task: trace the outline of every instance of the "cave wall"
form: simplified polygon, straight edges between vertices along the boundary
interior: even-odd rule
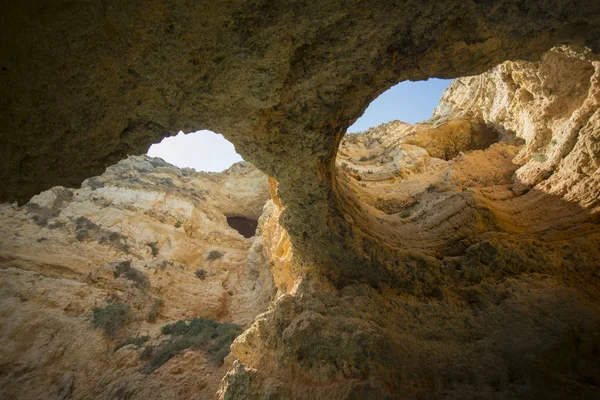
[[[588,47],[597,55],[600,45],[599,2],[586,0],[574,5],[564,0],[534,3],[456,1],[428,2],[347,1],[272,3],[243,1],[218,4],[153,1],[83,3],[66,1],[48,3],[33,0],[7,5],[0,20],[2,29],[0,139],[2,143],[2,185],[0,200],[23,201],[43,189],[56,185],[74,186],[127,155],[144,153],[150,144],[182,130],[212,129],[231,140],[240,154],[279,181],[279,196],[287,205],[282,221],[299,251],[312,260],[327,266],[341,261],[358,271],[365,258],[343,242],[349,227],[339,211],[333,180],[334,156],[343,133],[375,96],[400,80],[474,75],[508,59],[536,60],[552,46],[565,43]],[[382,271],[376,262],[369,266]]]
[[[233,366],[221,382],[220,399],[291,399],[533,399],[598,398],[600,391],[600,255],[599,170],[599,63],[571,50],[558,48],[546,53],[539,62],[506,62],[481,75],[457,79],[445,93],[432,119],[412,126],[397,120],[343,139],[336,162],[336,182],[341,204],[354,230],[347,232],[346,240],[369,257],[377,257],[393,279],[375,284],[333,278],[290,246],[288,232],[277,228],[286,202],[273,201],[274,211],[264,226],[265,242],[279,296],[232,345]],[[483,149],[465,147],[449,161],[444,156],[471,137],[479,137],[482,127],[496,131],[497,142]],[[551,170],[551,174],[537,174],[541,170]]]
[[[212,129],[232,141],[241,155],[271,176],[273,201],[264,241],[279,299],[232,345],[233,368],[224,380],[219,394],[224,398],[346,398],[406,396],[441,397],[595,398],[598,386],[598,202],[598,54],[600,50],[600,4],[596,0],[531,2],[495,1],[395,2],[383,1],[271,2],[187,3],[182,1],[82,2],[33,0],[5,5],[0,21],[0,170],[2,181],[0,200],[24,203],[34,194],[55,185],[74,187],[127,155],[144,153],[152,143],[183,130]],[[420,220],[397,199],[411,192],[399,190],[386,198],[375,189],[357,187],[368,174],[350,164],[348,172],[336,166],[336,155],[346,129],[378,94],[401,80],[433,78],[464,77],[445,95],[433,121],[400,146],[403,155],[414,155],[415,165],[404,164],[401,175],[444,170],[452,178],[447,186],[417,186],[421,210],[447,211],[444,218]],[[456,160],[473,145],[459,146],[435,155],[432,139],[466,131],[520,137],[528,147],[493,145]],[[485,160],[498,164],[504,173],[494,176]],[[558,56],[548,50],[565,44],[572,47]]]
[[[214,399],[218,384],[228,367],[214,357],[206,346],[176,350],[154,371],[147,369],[150,362],[171,337],[160,333],[165,325],[199,318],[210,318],[220,323],[233,323],[247,329],[256,316],[266,310],[275,293],[269,259],[263,256],[262,236],[247,240],[228,227],[226,213],[237,210],[244,215],[261,215],[268,193],[265,175],[247,163],[238,163],[222,173],[205,173],[175,167],[158,158],[132,156],[108,168],[104,174],[85,180],[80,189],[56,187],[35,196],[23,208],[9,203],[0,206],[0,399],[90,398],[169,399],[183,398]],[[128,308],[120,324],[107,322],[119,320],[105,317],[102,324],[94,324],[96,311],[117,304]],[[235,196],[228,188],[235,187]]]

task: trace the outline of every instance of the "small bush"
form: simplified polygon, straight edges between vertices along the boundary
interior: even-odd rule
[[[130,308],[128,305],[120,303],[112,303],[103,308],[93,308],[92,325],[95,328],[103,329],[110,337],[114,337],[118,330],[124,325],[128,318],[130,312]]]
[[[157,318],[160,311],[161,306],[165,303],[163,299],[156,299],[153,303],[148,313],[147,318],[146,317],[147,322],[155,322],[156,318]]]
[[[154,352],[155,348],[152,349],[152,352],[149,358],[149,361],[145,369],[148,374],[159,368],[163,365],[169,360],[177,355],[187,348],[191,347],[191,341],[187,338],[181,338],[177,340],[169,340],[155,351]]]
[[[436,191],[438,188],[436,184],[431,184],[427,186],[426,191],[426,192],[430,193]]]
[[[140,359],[143,360],[148,360],[152,357],[154,349],[154,346],[150,345],[146,345],[144,348],[144,349],[140,354]]]
[[[48,225],[48,229],[53,230],[59,228],[61,228],[65,226],[65,223],[59,222],[55,222]]]
[[[108,244],[120,250],[125,253],[129,253],[130,246],[127,243],[127,236],[118,232],[110,231],[105,231],[102,233],[107,234],[107,239]],[[104,237],[101,238],[104,239]],[[100,241],[103,242],[103,240]]]
[[[129,338],[124,340],[120,342],[116,345],[114,350],[115,352],[121,348],[128,345],[133,345],[137,348],[139,348],[146,342],[150,339],[150,337],[146,335],[145,336],[141,336]]]
[[[171,336],[171,338],[163,343],[159,346],[144,350],[143,356],[150,360],[145,369],[146,373],[150,373],[158,368],[175,356],[188,348],[203,348],[207,350],[210,357],[215,361],[221,363],[230,351],[230,346],[233,341],[242,331],[241,327],[234,324],[224,323],[219,323],[212,319],[198,318],[188,322],[181,320],[172,324],[166,325],[161,328],[161,334]]]
[[[81,242],[88,238],[88,231],[84,229],[83,229],[75,231],[77,232],[75,236],[77,240]]]
[[[205,279],[207,274],[205,270],[203,269],[197,269],[195,272],[195,276],[200,279],[203,280]]]
[[[149,287],[149,282],[146,276],[143,272],[136,269],[131,266],[131,260],[126,260],[128,261],[123,261],[116,264],[113,272],[116,278],[123,277],[134,282],[136,287],[145,288]]]
[[[34,215],[32,218],[35,224],[41,227],[45,227],[48,223],[48,217],[38,215]]]
[[[211,250],[207,255],[206,259],[210,261],[212,261],[220,258],[223,257],[223,253],[217,250]]]
[[[80,218],[79,216],[75,222],[76,231],[77,230],[99,230],[100,228],[99,226],[87,218],[86,217],[80,216]]]
[[[547,160],[547,156],[543,153],[534,153],[532,156],[532,160],[541,163],[546,161]]]
[[[122,261],[115,264],[113,272],[114,275],[117,279],[119,277],[126,272],[132,269],[131,264],[131,260],[125,260],[127,261]]]

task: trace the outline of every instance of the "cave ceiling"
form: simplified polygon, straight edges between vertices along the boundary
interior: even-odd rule
[[[189,132],[206,128],[223,134],[243,157],[279,181],[278,193],[286,209],[282,220],[300,253],[317,254],[321,262],[361,263],[363,256],[349,253],[346,237],[353,228],[342,210],[334,176],[334,160],[342,135],[378,94],[400,81],[476,75],[506,60],[537,60],[551,47],[566,44],[600,53],[600,3],[596,0],[582,0],[574,7],[572,2],[559,0],[531,2],[499,1],[300,1],[278,2],[257,1],[199,2],[154,0],[150,1],[27,1],[5,4],[0,19],[0,84],[1,200],[23,202],[36,193],[56,185],[76,186],[128,155],[145,153],[150,145],[181,130]]]

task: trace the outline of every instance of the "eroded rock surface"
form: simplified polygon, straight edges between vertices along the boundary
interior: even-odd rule
[[[299,253],[326,269],[337,263],[347,264],[349,272],[331,271],[332,276],[344,274],[346,280],[357,279],[363,264],[376,273],[360,278],[373,284],[384,275],[385,266],[358,251],[346,239],[351,226],[342,215],[334,182],[334,158],[345,129],[360,115],[371,99],[400,80],[477,75],[506,60],[537,60],[552,46],[567,44],[589,49],[595,58],[600,50],[600,6],[596,0],[583,0],[576,4],[561,0],[539,2],[485,1],[401,2],[343,1],[275,3],[238,1],[211,4],[177,1],[85,2],[34,0],[7,5],[0,19],[2,53],[0,57],[2,198],[25,201],[33,194],[55,185],[74,186],[129,154],[143,154],[150,144],[167,135],[206,128],[226,135],[246,159],[279,181],[279,196],[286,205],[282,221]]]
[[[157,158],[131,157],[109,168],[103,175],[86,180],[79,190],[56,187],[35,196],[23,207],[4,204],[0,210],[0,397],[5,398],[200,398],[213,399],[219,381],[226,372],[225,367],[200,350],[183,352],[149,375],[144,369],[145,361],[139,358],[145,346],[158,344],[167,337],[159,332],[165,324],[202,317],[249,327],[256,315],[266,310],[275,290],[268,261],[264,256],[261,235],[248,240],[227,225],[225,216],[231,213],[259,219],[268,196],[266,177],[248,163],[238,163],[222,173],[198,173],[189,169],[179,169]],[[112,304],[123,304],[131,308],[126,323],[111,336],[91,326],[92,311]],[[121,340],[149,335],[149,340],[137,350],[133,344],[114,350]]]
[[[379,280],[377,285],[361,283],[360,278],[375,271],[356,271],[357,280],[343,283],[330,272],[349,267],[341,263],[324,271],[285,245],[290,239],[286,232],[272,229],[281,211],[271,213],[265,228],[272,238],[265,242],[274,262],[274,276],[281,295],[232,346],[233,367],[223,381],[219,395],[224,399],[250,398],[345,399],[380,398],[578,398],[595,399],[600,395],[600,307],[600,213],[598,126],[600,64],[563,48],[547,53],[540,62],[506,62],[479,76],[457,79],[445,93],[432,119],[413,126],[396,121],[357,135],[347,135],[340,146],[336,171],[340,202],[353,229],[344,237],[367,257],[378,257],[391,280]]]
[[[598,394],[598,246],[598,55],[600,51],[600,4],[595,0],[514,3],[510,1],[378,2],[369,1],[184,3],[179,1],[85,2],[32,0],[7,4],[0,17],[0,121],[1,199],[24,203],[33,195],[54,185],[75,186],[129,154],[142,154],[163,136],[206,128],[224,134],[242,155],[270,176],[272,202],[253,243],[264,242],[263,250],[250,248],[242,236],[213,237],[245,254],[261,254],[271,265],[262,277],[273,280],[277,299],[232,346],[233,365],[219,389],[222,398],[595,398]],[[85,201],[73,201],[74,191],[57,188],[39,195],[24,209],[6,205],[6,267],[7,317],[42,318],[34,326],[55,326],[59,334],[67,321],[49,325],[38,310],[49,300],[27,303],[25,274],[42,274],[51,286],[60,283],[76,294],[80,284],[116,282],[113,264],[88,276],[87,259],[116,263],[112,256],[133,250],[135,271],[150,261],[157,241],[159,254],[181,257],[186,280],[197,264],[213,225],[227,230],[226,216],[256,220],[259,210],[222,209],[211,195],[169,187],[179,195],[162,197],[130,181],[121,192],[90,179],[80,191]],[[352,139],[343,133],[376,95],[401,80],[435,77],[461,77],[445,95],[432,121],[415,126],[395,123]],[[63,398],[78,390],[96,396],[171,396],[167,377],[135,392],[120,386],[137,358],[129,355],[119,371],[95,363],[59,375],[38,374],[27,391],[51,387]],[[241,293],[230,298],[227,284],[208,290],[206,310],[225,321],[249,323],[270,296],[245,295],[253,286],[240,277]],[[50,365],[84,343],[78,338],[37,358],[34,345],[7,346],[9,394],[19,393],[17,385],[41,362]],[[170,373],[183,376],[177,394],[196,393],[204,383],[191,380],[199,364],[194,360]],[[130,220],[156,218],[159,241],[133,228]],[[121,297],[136,300],[136,310],[151,306],[131,282]],[[155,283],[170,297],[185,296],[157,271]],[[56,245],[44,250],[46,222],[57,223]],[[164,315],[187,316],[195,297],[184,307],[165,306]],[[106,350],[106,339],[98,333],[85,342]],[[80,316],[98,303],[87,300],[74,308]],[[107,293],[92,290],[86,299],[106,298]],[[197,203],[215,211],[193,215]],[[93,209],[96,220],[71,208]],[[26,339],[18,328],[4,337]],[[80,370],[90,387],[78,389]],[[57,319],[70,309],[61,303]],[[11,326],[34,330],[24,321]],[[131,244],[118,235],[135,234]],[[105,360],[95,349],[93,360]]]

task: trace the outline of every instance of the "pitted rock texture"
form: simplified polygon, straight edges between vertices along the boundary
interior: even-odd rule
[[[447,397],[594,398],[598,385],[598,251],[598,55],[600,51],[600,4],[597,0],[526,2],[498,1],[376,2],[370,1],[185,3],[181,1],[84,2],[32,0],[7,4],[0,16],[0,121],[1,199],[25,202],[31,195],[55,185],[74,186],[129,154],[143,154],[151,143],[177,132],[210,129],[224,134],[247,159],[278,182],[263,238],[279,298],[233,346],[234,370],[225,378],[219,394],[225,398],[276,398]],[[396,148],[377,150],[353,160],[354,149],[335,160],[346,129],[376,96],[400,80],[479,75],[494,67],[493,72],[462,80],[444,97],[435,119],[400,139]],[[84,220],[69,228],[83,240],[103,240],[105,232]],[[62,190],[38,202],[60,210]],[[74,379],[68,374],[55,380],[68,392]],[[102,246],[124,246],[119,236],[108,236]],[[364,168],[380,152],[385,167]],[[163,205],[165,210],[191,211],[177,202]],[[181,222],[184,233],[194,235],[198,228]],[[40,224],[49,212],[39,211]]]
[[[166,338],[159,333],[162,326],[176,321],[204,317],[248,327],[258,313],[265,311],[275,292],[269,260],[265,256],[260,228],[257,236],[247,239],[227,225],[226,216],[231,213],[259,219],[268,196],[267,178],[249,163],[240,163],[221,173],[198,173],[189,169],[179,169],[157,158],[133,156],[109,168],[103,175],[86,180],[79,190],[56,187],[35,196],[23,208],[3,203],[0,211],[0,397],[20,399],[47,398],[140,398],[151,399],[196,398],[213,399],[219,381],[227,369],[202,351],[188,351],[175,357],[150,375],[142,372],[141,348],[126,346],[115,351],[116,344],[127,338],[147,335],[151,338],[145,345],[155,345]],[[127,323],[111,337],[91,325],[92,309],[113,303],[127,304],[131,310]]]
[[[338,281],[365,280],[373,284],[402,285],[408,271],[402,265],[411,258],[410,251],[417,250],[420,254],[441,259],[447,251],[460,252],[455,245],[466,237],[468,243],[476,234],[493,231],[521,234],[540,233],[550,230],[566,231],[570,225],[595,219],[600,205],[600,178],[598,174],[598,123],[600,104],[599,64],[568,48],[556,48],[544,55],[540,62],[506,62],[479,76],[457,79],[444,95],[431,120],[413,126],[397,121],[371,130],[362,135],[349,135],[342,141],[337,162],[337,201],[346,222],[339,225],[345,229],[345,245],[361,254],[368,266],[340,263],[339,268],[331,267],[324,270]],[[441,265],[437,259],[422,259],[428,265]]]
[[[176,132],[209,129],[222,133],[233,142],[240,154],[279,182],[279,196],[286,206],[282,221],[299,253],[329,271],[338,262],[348,266],[348,271],[330,271],[332,278],[342,274],[342,280],[360,279],[375,284],[380,279],[391,280],[381,262],[359,251],[345,239],[351,227],[340,208],[334,176],[334,158],[345,129],[361,114],[371,99],[400,80],[477,75],[506,60],[537,60],[553,46],[567,44],[590,49],[595,57],[600,51],[600,5],[596,0],[527,2],[516,4],[511,1],[480,2],[459,0],[430,2],[344,1],[274,3],[238,1],[212,4],[177,1],[85,2],[31,0],[6,6],[0,20],[2,54],[0,60],[0,102],[2,200],[26,200],[35,193],[55,185],[74,186],[127,155],[144,153],[150,144]],[[374,276],[360,276],[361,266],[367,263]]]
[[[231,347],[234,364],[223,380],[219,393],[221,399],[359,399],[366,398],[481,399],[598,398],[600,391],[600,261],[599,120],[600,64],[560,47],[543,56],[540,62],[506,62],[479,76],[457,79],[444,94],[431,120],[411,126],[398,120],[343,139],[336,162],[337,187],[349,226],[361,228],[347,232],[346,239],[370,257],[379,257],[395,281],[380,280],[377,285],[333,279],[330,271],[349,267],[342,263],[326,271],[297,254],[287,232],[275,229],[286,202],[279,202],[265,224],[267,252],[274,263],[274,277],[280,296]],[[365,265],[356,275],[374,273]]]

